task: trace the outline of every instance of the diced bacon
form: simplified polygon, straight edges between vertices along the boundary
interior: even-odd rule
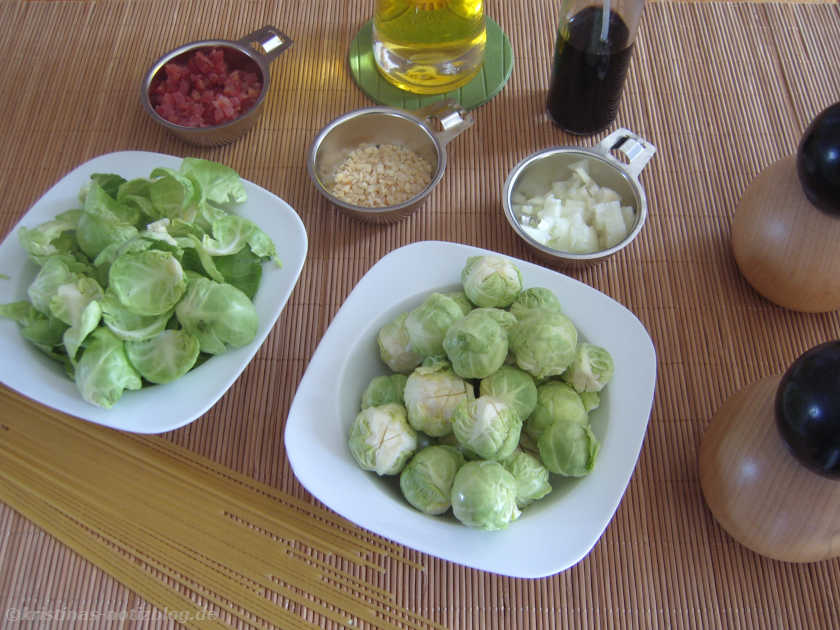
[[[149,95],[153,108],[163,118],[176,124],[192,127],[203,127],[219,125],[236,119],[253,106],[261,93],[262,87],[258,72],[238,68],[231,70],[222,47],[195,50],[184,62],[168,62],[150,86]],[[247,60],[251,67],[256,67],[251,61]]]
[[[214,71],[215,66],[208,56],[204,52],[203,50],[197,50],[192,56],[188,62],[188,66],[194,73],[203,74],[208,74]]]

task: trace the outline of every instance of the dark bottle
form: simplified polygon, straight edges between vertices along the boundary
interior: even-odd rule
[[[555,123],[568,132],[584,135],[593,134],[607,127],[615,119],[635,39],[635,32],[643,6],[642,0],[617,2],[611,8],[608,0],[604,0],[605,4],[591,4],[571,14],[571,1],[562,4],[570,13],[561,17],[555,48],[551,78],[547,101],[548,112]],[[625,11],[625,18],[620,13],[621,9]]]

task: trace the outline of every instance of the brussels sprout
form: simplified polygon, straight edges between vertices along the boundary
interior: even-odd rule
[[[223,284],[225,280],[215,263],[215,258],[204,246],[201,240],[194,234],[189,233],[184,236],[176,238],[179,247],[184,248],[185,254],[182,258],[185,264],[192,265],[194,270],[197,271],[215,281]]]
[[[82,212],[79,208],[61,213],[51,220],[45,222],[33,228],[29,228],[22,226],[18,229],[18,236],[21,244],[33,260],[40,260],[67,250],[72,244],[72,238],[67,248],[58,245],[65,241],[61,237],[77,228]]]
[[[392,375],[381,375],[373,378],[363,393],[361,403],[361,409],[379,406],[388,403],[393,403],[404,404],[403,394],[407,378],[404,374],[394,374]]]
[[[486,530],[497,530],[504,529],[522,514],[516,504],[517,485],[514,476],[499,463],[494,461],[476,461],[465,463],[456,473],[452,488],[451,501],[454,515],[459,521],[468,526]]]
[[[474,308],[473,304],[469,300],[466,295],[463,291],[458,291],[454,292],[447,292],[443,294],[451,298],[458,303],[461,308],[463,314],[466,315],[471,312]]]
[[[144,230],[140,232],[140,236],[156,243],[160,245],[164,244],[169,246],[175,250],[179,249],[178,241],[169,233],[170,225],[174,224],[167,218],[163,218],[147,224]]]
[[[135,206],[123,204],[110,193],[114,191],[114,182],[125,182],[119,175],[109,174],[93,174],[84,192],[80,197],[83,203],[83,210],[85,215],[99,216],[108,220],[130,225],[138,226],[143,218],[141,213]],[[79,216],[81,221],[84,216]]]
[[[243,292],[231,285],[218,283],[203,276],[190,282],[185,294],[175,309],[176,317],[186,331],[191,333],[199,340],[202,352],[213,354],[220,354],[230,349],[243,346],[251,342],[256,336],[258,325],[258,317],[254,305]]]
[[[408,313],[403,313],[381,328],[377,336],[377,342],[381,360],[394,372],[408,374],[422,362],[422,357],[412,349],[407,329],[405,323]]]
[[[94,259],[108,246],[126,242],[136,236],[138,231],[134,224],[140,213],[132,210],[127,206],[119,203],[108,195],[96,183],[91,183],[85,199],[84,212],[80,215],[75,234],[79,247],[90,259]]]
[[[408,335],[411,349],[422,357],[444,355],[443,340],[447,330],[455,322],[464,316],[461,306],[452,298],[440,293],[433,293],[419,306],[410,311],[405,320],[405,325]]]
[[[224,209],[211,204],[201,203],[198,215],[193,223],[181,220],[176,220],[176,223],[190,227],[189,232],[198,238],[203,239],[203,235],[212,231],[212,223],[224,217],[229,213]]]
[[[415,454],[402,471],[400,475],[400,487],[403,495],[410,504],[420,511],[432,515],[443,514],[451,507],[451,490],[456,473],[464,463],[464,457],[457,449],[450,446],[428,446]]]
[[[54,294],[49,301],[49,310],[52,315],[69,325],[74,325],[87,305],[94,301],[100,301],[104,296],[103,290],[94,279],[82,276],[73,281],[58,286]]]
[[[124,340],[139,341],[153,337],[164,330],[174,311],[168,311],[160,315],[150,316],[138,315],[126,309],[110,291],[106,291],[103,299],[100,303],[102,310],[102,320],[113,333]]]
[[[455,410],[452,420],[454,434],[460,445],[484,459],[493,460],[500,460],[509,456],[519,443],[522,421],[512,407],[500,399],[492,396],[481,396],[473,401],[461,403]]]
[[[46,317],[44,314],[37,311],[29,301],[23,300],[4,304],[0,304],[0,317],[4,317],[12,320],[19,324],[21,327],[25,327],[33,323]]]
[[[585,392],[580,392],[581,399],[587,412],[588,413],[596,409],[600,406],[600,394],[597,392]]]
[[[549,471],[536,456],[517,448],[510,456],[500,463],[514,476],[517,486],[516,502],[518,507],[522,508],[545,496],[552,490],[549,480]]]
[[[509,337],[510,347],[517,365],[539,380],[564,373],[574,359],[578,342],[577,330],[569,318],[559,312],[543,308],[529,310],[512,329]]]
[[[558,421],[569,421],[584,425],[588,423],[588,414],[579,394],[569,385],[560,381],[549,381],[537,387],[537,403],[534,410],[525,423],[525,432],[530,435],[533,439],[538,440],[544,431],[550,426]]]
[[[548,470],[556,474],[575,477],[586,476],[593,468],[600,445],[588,425],[568,420],[559,420],[547,428],[538,439],[538,444],[541,460]]]
[[[260,285],[262,263],[269,258],[279,264],[273,240],[250,220],[234,215],[227,206],[246,200],[245,184],[231,168],[206,160],[185,157],[178,172],[165,167],[152,170],[150,177],[128,180],[115,173],[93,173],[77,195],[81,207],[72,208],[35,227],[19,227],[19,239],[29,258],[41,267],[28,292],[31,308],[22,303],[0,306],[0,314],[18,321],[23,337],[60,364],[77,383],[86,400],[107,407],[143,378],[128,362],[124,342],[134,342],[134,352],[143,347],[147,359],[167,362],[166,372],[182,372],[184,367],[170,365],[174,357],[160,353],[173,351],[169,341],[182,336],[163,332],[182,328],[197,338],[207,354],[250,343],[257,331],[257,312],[250,300]],[[223,286],[195,285],[186,306],[187,285],[197,277],[207,276]],[[169,379],[143,369],[147,381]],[[112,376],[107,379],[92,357],[97,356]],[[162,346],[140,342],[153,339]],[[172,317],[179,305],[178,320]]]
[[[517,413],[520,419],[527,419],[535,409],[538,397],[536,384],[530,374],[514,366],[502,366],[498,371],[481,380],[479,387],[479,396],[489,395],[501,399],[511,406]]]
[[[136,253],[151,249],[154,244],[154,240],[149,238],[131,238],[124,241],[115,241],[105,247],[95,258],[93,263],[96,268],[96,273],[102,276],[107,284],[107,279],[110,265],[119,257],[125,254],[132,253]]]
[[[278,255],[275,244],[269,235],[257,227],[248,240],[248,245],[252,253],[259,258],[265,260],[271,260],[278,267],[282,267],[282,262]]]
[[[97,257],[108,248],[114,249],[127,242],[137,236],[137,227],[84,212],[79,220],[79,226],[76,232],[76,238],[79,244],[79,248],[92,260]]]
[[[443,341],[443,347],[455,373],[464,378],[483,378],[495,372],[503,365],[508,353],[508,336],[493,316],[487,314],[486,309],[476,309],[451,325],[447,331]]]
[[[90,175],[91,181],[97,183],[107,195],[117,200],[119,188],[128,180],[117,174],[113,173],[94,173]]]
[[[100,327],[91,334],[89,343],[82,353],[75,370],[75,381],[82,396],[87,402],[106,408],[112,407],[122,395],[125,390],[139,390],[142,385],[141,377],[128,360],[124,348],[124,343],[106,328]]]
[[[574,360],[561,378],[569,383],[579,392],[598,392],[602,390],[613,376],[614,363],[609,351],[599,346],[582,341],[578,346]]]
[[[249,239],[257,227],[253,222],[241,216],[227,214],[212,222],[210,234],[204,234],[202,241],[203,249],[212,256],[224,256],[236,254],[246,247]]]
[[[471,384],[454,373],[447,362],[439,361],[431,361],[418,367],[408,376],[403,394],[409,422],[414,429],[425,433],[433,437],[441,437],[452,432],[452,415],[456,407],[463,401],[470,401],[474,399],[474,391]]]
[[[136,314],[152,316],[164,313],[172,309],[185,293],[186,285],[183,270],[179,262],[171,253],[154,250],[142,251],[144,252],[124,254],[115,260],[109,269],[109,287],[124,306]]]
[[[405,407],[395,403],[388,403],[377,407],[369,407],[361,411],[356,417],[351,428],[348,444],[351,454],[362,469],[375,472],[379,475],[398,475],[417,448],[417,434],[407,422]]]
[[[143,340],[125,342],[126,355],[133,366],[147,381],[159,384],[168,383],[186,374],[195,364],[199,354],[199,343],[196,338],[183,330],[165,330],[156,336]]]
[[[53,349],[63,342],[63,336],[68,327],[64,322],[52,316],[48,316],[35,309],[29,301],[19,301],[6,304],[0,304],[0,317],[5,317],[16,321],[21,328],[22,336],[48,355],[53,356]]]
[[[27,295],[34,308],[45,315],[51,316],[50,303],[57,292],[59,287],[75,281],[79,276],[70,269],[66,261],[62,257],[54,256],[46,259],[35,278],[27,290]]]
[[[479,307],[470,312],[473,313],[479,313],[492,318],[498,323],[507,334],[517,322],[516,317],[510,312],[506,310],[492,307]]]
[[[523,284],[520,270],[509,260],[501,256],[489,255],[468,257],[466,264],[461,273],[461,280],[465,294],[472,303],[480,307],[493,307],[504,308],[510,306],[522,290]]]
[[[237,254],[229,256],[221,256],[214,259],[215,266],[222,276],[225,282],[237,287],[253,301],[262,280],[262,260],[247,248],[242,250]]]
[[[154,220],[159,217],[149,198],[149,189],[151,182],[145,178],[136,178],[131,180],[125,181],[119,185],[116,194],[116,199],[124,205],[135,208],[140,211],[145,218]],[[102,187],[107,191],[107,186]]]
[[[148,188],[148,193],[151,203],[157,214],[154,218],[180,219],[189,222],[194,221],[197,215],[198,204],[203,194],[199,188],[197,190],[198,182],[184,174],[165,167],[160,167],[152,170],[150,174],[151,183]]]
[[[532,287],[522,291],[510,307],[510,311],[518,320],[526,315],[529,310],[537,308],[546,308],[550,310],[562,311],[562,307],[560,302],[556,295],[549,289],[542,287]]]
[[[247,218],[231,214],[222,214],[211,222],[210,230],[212,235],[206,233],[202,236],[201,250],[212,257],[237,255],[247,247],[258,260],[265,259],[271,259],[279,266],[281,265],[276,252],[275,246],[271,238],[254,223]]]
[[[180,169],[183,173],[199,184],[199,188],[207,201],[219,205],[243,203],[247,198],[247,193],[241,179],[236,171],[226,165],[205,159],[187,157],[183,159]]]
[[[102,311],[99,302],[104,294],[98,283],[92,278],[81,276],[75,281],[59,286],[50,301],[50,310],[52,315],[69,326],[64,332],[62,340],[68,356],[73,360],[79,348],[85,339],[100,323]]]

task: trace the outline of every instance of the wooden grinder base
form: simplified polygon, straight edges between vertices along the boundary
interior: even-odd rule
[[[795,156],[790,156],[771,165],[759,174],[747,189],[733,216],[731,241],[737,265],[748,282],[764,297],[780,306],[802,312],[825,312],[840,309],[840,218],[820,211],[805,196],[797,174]]]
[[[840,481],[827,478],[809,470],[796,460],[783,441],[777,428],[774,412],[774,398],[782,376],[770,376],[742,390],[724,403],[712,420],[701,442],[699,461],[701,487],[707,504],[720,525],[738,542],[761,555],[788,562],[812,562],[840,556]]]

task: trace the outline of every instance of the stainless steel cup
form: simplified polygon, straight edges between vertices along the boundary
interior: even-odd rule
[[[154,121],[179,138],[191,144],[206,146],[213,146],[226,144],[245,134],[256,122],[261,114],[264,101],[270,85],[270,63],[293,43],[287,35],[272,26],[265,26],[236,41],[222,40],[217,39],[196,41],[181,46],[167,53],[158,59],[146,73],[141,86],[141,102]],[[149,93],[154,78],[169,62],[186,57],[195,50],[216,47],[226,49],[226,53],[251,60],[259,70],[262,87],[260,95],[252,107],[233,121],[210,127],[191,127],[175,124],[161,117],[152,106]]]
[[[534,251],[541,260],[557,265],[577,265],[588,264],[603,260],[621,250],[636,238],[646,221],[648,210],[645,191],[638,178],[643,169],[656,152],[656,147],[628,129],[620,128],[608,135],[597,145],[591,148],[565,146],[548,148],[529,156],[516,165],[507,177],[503,192],[503,205],[505,216],[513,229]],[[583,159],[589,160],[589,173],[599,185],[611,188],[620,195],[622,204],[633,206],[635,213],[635,224],[623,240],[610,248],[587,254],[565,252],[552,248],[537,241],[522,228],[512,208],[511,195],[521,187],[536,189],[547,189],[553,182],[566,176],[569,165]],[[615,150],[624,155],[627,161],[620,160],[612,154]]]
[[[374,107],[352,111],[334,120],[321,130],[311,145],[307,163],[309,175],[317,190],[332,204],[346,214],[362,221],[381,223],[393,222],[405,218],[418,209],[443,177],[447,161],[446,146],[452,139],[473,124],[473,116],[452,100],[445,100],[423,109],[410,112],[388,107]],[[420,193],[400,204],[375,208],[362,207],[346,202],[332,194],[331,189],[335,171],[351,152],[362,144],[398,144],[412,150],[432,165],[433,174],[430,182]]]

